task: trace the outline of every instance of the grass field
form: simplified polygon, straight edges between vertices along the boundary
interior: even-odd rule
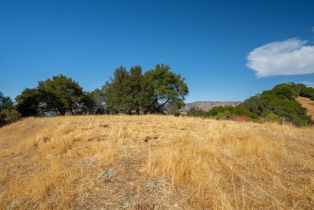
[[[222,121],[195,118],[164,116],[151,116],[87,116],[39,118],[28,118],[7,126],[0,128],[0,209],[156,209],[314,209],[314,127],[296,128],[289,125],[261,124],[246,122]]]

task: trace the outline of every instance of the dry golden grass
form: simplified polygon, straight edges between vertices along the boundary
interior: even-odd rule
[[[78,116],[74,117],[29,118],[7,126],[0,128],[0,209],[117,209],[129,207],[135,209],[314,209],[314,127],[296,128],[288,125],[260,124],[244,122],[222,121],[195,118],[164,116]],[[112,170],[117,174],[110,178],[99,177],[102,171]]]
[[[313,121],[314,119],[314,101],[308,98],[304,97],[298,97],[297,100],[303,107],[307,109],[308,115],[310,115]]]

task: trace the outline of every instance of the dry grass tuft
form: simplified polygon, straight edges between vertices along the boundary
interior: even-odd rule
[[[75,117],[29,118],[16,123],[0,128],[0,209],[119,209],[126,207],[137,209],[283,209],[314,209],[314,128],[296,128],[286,125],[245,123],[247,122],[218,121],[205,119],[163,116],[79,116]],[[109,171],[111,175],[107,177],[102,177]]]

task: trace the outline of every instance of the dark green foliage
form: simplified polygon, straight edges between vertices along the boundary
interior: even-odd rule
[[[212,117],[215,116],[211,113],[213,112],[207,111],[206,111],[199,109],[195,108],[191,108],[187,114],[188,116],[203,117]],[[217,113],[219,112],[215,112],[216,113],[215,115],[219,114]]]
[[[125,113],[130,114],[134,113],[139,114],[141,108],[142,92],[145,90],[142,87],[143,78],[142,74],[142,70],[140,66],[133,66],[128,72],[123,66],[115,70],[114,77],[108,82],[107,82],[103,89],[105,94],[105,102],[108,109],[115,113]]]
[[[38,89],[40,96],[41,96],[41,100],[46,111],[56,112],[55,111],[59,112],[59,114],[63,115],[67,112],[74,114],[79,109],[83,99],[84,99],[84,94],[82,89],[77,82],[74,81],[70,78],[66,77],[63,75],[59,75],[45,81],[39,82]]]
[[[140,114],[141,104],[141,92],[145,90],[142,90],[141,85],[143,78],[142,74],[142,70],[140,66],[134,66],[136,67],[131,67],[127,87],[128,85],[129,90],[128,91],[129,93],[128,98],[129,96],[128,104],[129,102],[129,107],[130,109],[135,111],[136,114]]]
[[[78,83],[67,77],[63,75],[58,75],[44,81],[40,81],[37,87],[32,89],[27,88],[19,95],[16,98],[17,105],[16,106],[17,110],[24,116],[48,115],[59,113],[57,114],[63,115],[67,113],[75,114],[88,113],[92,112],[94,104],[93,98],[88,94],[83,92],[83,90]]]
[[[16,97],[16,101],[17,103],[16,107],[19,112],[20,112],[22,116],[34,116],[38,115],[40,111],[39,108],[40,100],[40,96],[38,91],[36,88],[30,89],[31,88],[27,88],[23,90],[21,94]]]
[[[269,92],[270,94],[274,94],[280,97],[284,97],[290,99],[290,100],[293,99],[298,96],[298,94],[296,90],[293,85],[285,83],[277,85],[270,91],[265,91],[265,95],[266,94]]]
[[[312,100],[314,100],[314,89],[313,87],[309,87],[302,84],[298,84],[297,87],[299,90],[299,94],[300,96],[310,98]]]
[[[155,91],[155,94],[157,102],[157,110],[163,112],[165,107],[170,104],[176,107],[178,111],[184,104],[185,97],[188,93],[188,88],[183,79],[180,75],[173,73],[168,65],[161,64],[157,64],[155,68],[145,73],[144,78],[147,78],[153,82],[153,87]]]
[[[188,115],[197,116],[212,117],[222,119],[235,119],[235,116],[245,116],[249,117],[253,120],[261,121],[267,121],[284,122],[282,121],[290,122],[297,126],[304,126],[308,125],[312,123],[310,117],[306,115],[306,109],[301,106],[295,99],[299,95],[306,97],[311,97],[312,89],[314,88],[309,88],[302,84],[284,83],[275,86],[272,90],[266,91],[262,93],[252,97],[246,100],[242,103],[237,106],[233,107],[215,107],[208,111],[192,110]]]
[[[234,119],[238,116],[247,116],[253,119],[257,119],[258,117],[258,115],[252,112],[251,112],[244,107],[239,105],[239,106],[232,107],[234,106],[220,106],[214,107],[211,109],[207,111],[200,110],[196,109],[193,109],[187,114],[191,116],[207,117],[211,117],[219,119]]]
[[[155,94],[155,90],[153,85],[153,81],[151,77],[148,77],[144,75],[141,82],[140,102],[141,111],[145,114],[150,113],[156,113],[159,111],[158,108],[158,102]]]
[[[302,117],[306,115],[306,109],[303,108],[297,101],[288,99],[289,98],[282,98],[274,97],[269,99],[267,106],[268,105],[266,110],[269,111],[270,111],[284,118],[285,121],[291,122],[296,118],[301,116]],[[309,120],[308,124],[310,122]]]
[[[266,99],[259,94],[260,95],[254,96],[244,101],[241,105],[243,107],[249,111],[258,115],[260,115],[265,111],[267,111],[267,103],[268,103]]]
[[[0,110],[5,109],[12,109],[13,107],[13,103],[11,99],[10,98],[10,97],[3,96],[5,95],[1,92],[0,93]]]
[[[311,120],[309,116],[306,115],[306,109],[301,106],[295,99],[300,93],[300,92],[295,84],[291,83],[292,84],[282,84],[275,86],[272,90],[263,92],[258,98],[264,102],[262,112],[258,114],[261,116],[264,112],[271,112],[281,117],[284,121],[291,122],[297,126],[302,125],[306,125],[311,124]],[[254,98],[253,101],[245,101],[244,104],[249,104],[253,102],[254,104]]]
[[[181,76],[171,71],[169,66],[165,65],[157,65],[155,68],[147,72],[143,76],[141,66],[133,66],[128,72],[123,66],[116,69],[113,76],[102,88],[89,92],[84,92],[78,83],[71,79],[63,75],[58,75],[44,81],[40,81],[37,87],[32,89],[26,88],[16,99],[17,104],[16,108],[21,112],[22,116],[53,115],[58,114],[62,115],[69,114],[81,114],[86,113],[90,114],[94,113],[98,114],[107,113],[125,113],[129,114],[152,113],[161,113],[165,112],[177,114],[183,104],[184,96],[188,93],[188,89]],[[6,101],[6,97],[2,97],[1,106],[13,106],[12,101]]]
[[[20,113],[14,109],[14,105],[13,102],[10,97],[6,97],[1,91],[0,93],[0,126],[13,122],[19,119],[20,117]]]
[[[105,85],[102,89],[105,95],[105,101],[107,108],[113,113],[125,113],[129,114],[150,113],[162,113],[166,112],[170,113],[178,113],[178,111],[184,103],[184,97],[188,94],[188,89],[181,76],[171,71],[169,66],[160,64],[162,65],[156,65],[156,67],[142,75],[142,71],[140,66],[131,67],[130,71],[128,71],[123,67],[116,69],[114,76]]]
[[[0,126],[6,124],[17,121],[19,118],[20,120],[21,115],[17,110],[13,109],[2,109],[0,112]]]
[[[132,104],[131,103],[130,89],[129,82],[129,73],[124,67],[120,67],[115,70],[113,79],[112,77],[109,82],[107,82],[103,88],[105,96],[105,102],[108,108],[114,113],[128,113],[130,114],[132,110],[131,109]]]

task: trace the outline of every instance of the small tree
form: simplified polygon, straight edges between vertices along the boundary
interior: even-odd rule
[[[72,115],[76,113],[81,106],[82,101],[84,97],[84,94],[82,89],[77,82],[73,81],[72,79],[67,77],[63,75],[59,75],[45,81],[39,82],[38,89],[39,93],[41,97],[41,101],[43,104],[46,112],[49,111],[56,111],[63,115],[67,112],[70,112]]]
[[[277,85],[271,90],[272,93],[282,97],[287,97],[285,98],[291,99],[295,98],[298,94],[294,87],[293,86],[293,85],[285,83]]]
[[[21,94],[16,97],[16,106],[17,110],[21,113],[22,116],[37,116],[39,113],[39,105],[41,100],[40,95],[37,89],[35,88],[29,89],[31,88],[27,88],[23,90]]]
[[[0,93],[0,126],[13,122],[19,119],[20,117],[20,113],[14,109],[14,105],[13,102],[10,97],[6,97],[1,91]]]
[[[129,73],[123,66],[115,70],[114,77],[109,80],[102,89],[105,95],[105,102],[107,107],[114,112],[121,113],[126,113],[130,114],[134,113],[138,114],[141,112],[145,114],[148,113],[163,113],[168,107],[171,112],[177,114],[179,109],[184,105],[184,98],[188,92],[187,86],[181,76],[171,71],[169,66],[161,64],[156,66],[155,69],[149,71],[142,75],[142,70],[140,66],[132,66]]]
[[[184,105],[184,101],[185,97],[188,93],[188,88],[183,79],[179,74],[172,73],[170,66],[162,64],[158,64],[155,68],[149,71],[144,74],[144,78],[148,80],[152,81],[156,99],[156,106],[155,110],[159,112],[163,112],[165,107],[170,103],[173,107],[177,107],[178,110]]]
[[[10,97],[3,96],[5,95],[1,92],[0,93],[0,110],[5,109],[13,109],[13,103]]]

